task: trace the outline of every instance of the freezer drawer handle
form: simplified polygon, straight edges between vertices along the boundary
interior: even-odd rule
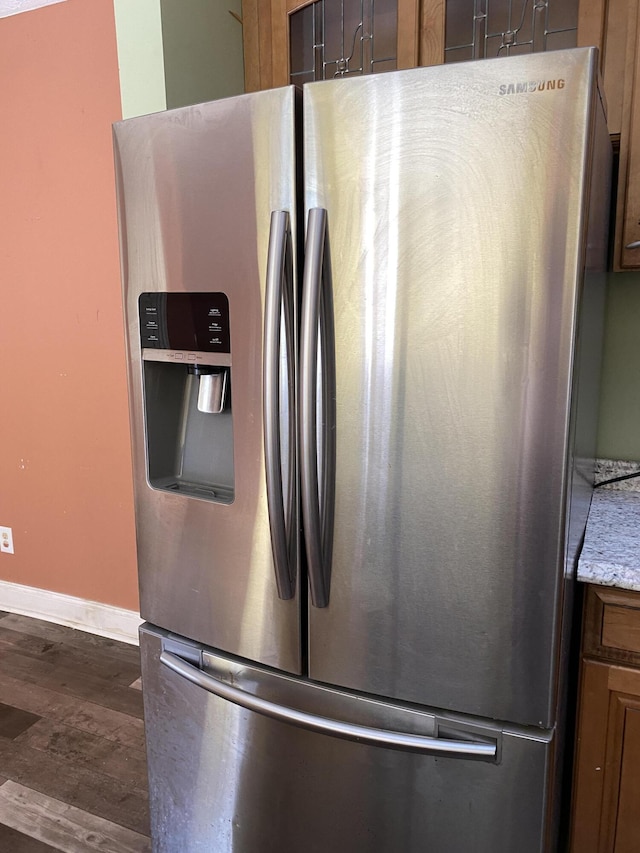
[[[302,296],[300,375],[300,439],[302,508],[311,600],[314,607],[327,607],[329,600],[335,495],[336,418],[335,341],[333,313],[331,269],[327,225],[327,211],[321,208],[314,208],[309,211],[305,249]],[[317,416],[318,372],[321,380],[321,418]],[[319,449],[317,437],[318,419],[321,423]]]
[[[291,251],[291,236],[288,211],[278,210],[271,213],[266,282],[263,355],[263,415],[266,487],[272,549],[278,595],[282,599],[290,599],[294,596],[296,538],[294,534],[294,508],[296,499],[295,484],[297,480],[295,445],[296,437],[295,408],[295,360],[293,326],[293,281]],[[284,315],[288,395],[287,474],[286,507],[283,488],[280,418],[281,391],[280,382],[281,319]]]
[[[162,651],[160,657],[162,664],[194,684],[221,698],[253,712],[311,731],[330,736],[386,748],[417,752],[426,754],[493,761],[497,755],[497,744],[493,742],[474,742],[443,739],[368,727],[331,719],[286,707],[256,696],[217,679],[169,651]]]

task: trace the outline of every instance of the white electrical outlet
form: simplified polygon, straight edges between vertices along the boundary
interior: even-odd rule
[[[0,526],[0,553],[6,553],[13,554],[14,552],[12,529],[13,528]]]

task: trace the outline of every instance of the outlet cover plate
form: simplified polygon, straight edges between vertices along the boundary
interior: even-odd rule
[[[14,554],[14,550],[12,528],[0,526],[0,553]]]

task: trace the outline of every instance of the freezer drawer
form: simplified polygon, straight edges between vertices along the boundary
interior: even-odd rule
[[[549,732],[500,729],[488,723],[450,715],[438,715],[341,692],[201,652],[192,644],[181,644],[164,632],[144,625],[141,636],[152,828],[154,853],[338,853],[427,853],[539,853],[543,851],[548,797],[547,779],[554,744]],[[293,724],[246,709],[215,695],[169,668],[174,665],[246,696],[273,712],[274,707],[294,716]],[[334,726],[337,737],[318,732],[318,725]],[[375,745],[375,739],[389,739],[389,745]]]

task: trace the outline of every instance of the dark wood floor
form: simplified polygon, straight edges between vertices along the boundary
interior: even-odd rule
[[[142,853],[149,850],[148,803],[138,648],[47,622],[0,612],[0,850],[9,853],[46,853],[54,850],[76,853],[103,851],[110,853]]]

